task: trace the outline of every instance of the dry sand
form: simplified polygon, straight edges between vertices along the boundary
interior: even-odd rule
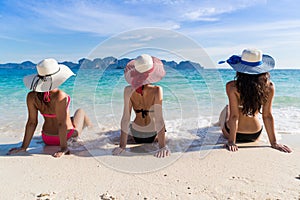
[[[221,147],[221,144],[216,144],[213,149],[209,148],[191,148],[184,152],[174,152],[169,158],[159,159],[149,155],[122,156],[118,157],[107,155],[92,156],[88,151],[76,150],[71,155],[56,159],[48,155],[57,150],[57,147],[42,147],[31,150],[27,153],[11,156],[4,155],[11,146],[7,141],[2,141],[0,147],[0,182],[1,188],[0,199],[144,199],[248,199],[300,199],[300,153],[299,136],[287,135],[284,140],[294,151],[290,154],[283,153],[269,147],[267,143],[253,143],[240,145],[239,152],[229,152]],[[153,168],[150,172],[138,173],[134,170],[130,171],[130,167],[126,168],[127,172],[120,171],[129,163],[133,166],[144,165],[149,162],[153,164]]]

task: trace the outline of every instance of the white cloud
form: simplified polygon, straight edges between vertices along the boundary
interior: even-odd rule
[[[140,41],[145,41],[143,42],[153,40],[155,38],[152,36],[146,36],[148,37],[141,38]]]
[[[135,4],[153,4],[168,5],[172,5],[181,4],[187,1],[184,0],[127,0],[123,2],[134,5]]]
[[[137,43],[133,42],[127,45],[129,46],[127,47],[132,48],[138,48],[143,47],[147,44],[143,43]]]
[[[142,34],[131,34],[129,35],[122,35],[119,37],[118,38],[118,39],[123,40],[127,40],[131,42],[133,41],[146,42],[150,41],[156,38],[155,37],[155,36],[144,34],[146,35]]]
[[[286,20],[273,22],[257,23],[256,22],[252,23],[250,22],[242,24],[237,24],[222,26],[208,26],[205,28],[196,28],[198,27],[188,28],[184,29],[182,32],[188,35],[193,37],[202,36],[210,36],[208,37],[216,36],[221,37],[223,36],[230,37],[230,35],[234,35],[239,36],[238,38],[246,39],[247,36],[252,37],[259,37],[266,36],[264,37],[275,35],[285,37],[287,38],[292,35],[300,37],[299,33],[300,31],[300,20]],[[268,38],[263,38],[266,39]]]
[[[212,8],[200,8],[194,11],[190,12],[184,14],[183,17],[189,20],[196,21],[200,20],[201,22],[201,19],[208,17],[206,16],[211,16],[216,14],[216,8],[210,7]]]
[[[66,30],[99,34],[105,36],[136,28],[149,27],[158,27],[175,30],[180,30],[186,21],[205,21],[207,22],[220,20],[220,15],[234,11],[256,3],[258,1],[221,1],[209,1],[209,3],[195,0],[187,1],[174,1],[170,0],[160,1],[156,0],[134,1],[128,1],[118,3],[93,1],[64,1],[59,3],[42,1],[18,2],[17,6],[29,15],[36,16],[38,20],[34,20],[27,26],[39,27],[49,31],[57,31],[55,28],[62,30]]]
[[[23,39],[12,37],[11,37],[4,35],[0,35],[0,39],[11,40],[11,41],[22,42],[30,42],[28,41]]]
[[[120,37],[118,37],[122,40],[129,40],[140,39],[142,36],[138,34],[136,35],[132,35],[134,34],[130,35],[126,35],[124,37],[123,35]]]
[[[181,21],[216,21],[221,20],[221,16],[224,14],[228,14],[254,5],[263,3],[263,1],[252,0],[252,1],[247,0],[241,1],[228,1],[224,0],[226,1],[211,1],[207,2],[199,1],[195,1],[192,3],[189,1],[186,2],[184,11],[181,15]]]
[[[178,31],[182,34],[190,37],[207,48],[210,55],[215,56],[221,56],[228,55],[228,52],[236,52],[247,45],[258,46],[264,48],[270,47],[274,49],[293,47],[299,44],[295,41],[300,41],[300,20],[291,18],[277,19],[269,18],[264,22],[263,20],[251,21],[251,18],[245,18],[240,14],[236,15],[237,11],[245,10],[246,12],[250,12],[252,8],[258,8],[266,6],[266,1],[254,0],[225,0],[221,1],[217,0],[204,1],[190,0],[162,0],[145,0],[141,1],[133,0],[116,3],[112,1],[80,1],[76,0],[64,1],[19,1],[12,6],[16,7],[15,13],[19,13],[11,20],[3,21],[2,27],[12,32],[6,32],[2,31],[0,38],[8,40],[22,40],[21,34],[25,31],[29,34],[45,34],[58,35],[67,33],[71,35],[79,33],[89,33],[83,36],[88,39],[89,35],[107,37],[131,30],[139,29],[149,27],[154,27]],[[135,35],[124,35],[123,39],[133,43],[137,47],[142,46],[149,41],[157,39],[157,35],[146,36],[142,34]],[[19,34],[14,30],[21,25],[26,24]],[[223,19],[228,16],[232,18],[232,23]],[[262,19],[266,16],[262,16],[258,19]]]
[[[166,19],[157,20],[150,11],[147,15],[138,12],[134,8],[123,5],[120,5],[112,3],[106,3],[94,1],[67,1],[60,4],[46,3],[43,1],[35,1],[30,4],[26,3],[19,3],[18,6],[24,8],[29,15],[37,15],[39,20],[35,20],[27,26],[37,27],[51,32],[60,31],[56,29],[73,31],[99,34],[103,36],[106,36],[136,28],[149,27],[163,27],[167,29],[176,29],[180,28],[180,24],[174,19]],[[150,6],[149,11],[154,10]]]

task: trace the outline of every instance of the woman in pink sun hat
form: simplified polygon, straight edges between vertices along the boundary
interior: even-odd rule
[[[262,114],[263,123],[267,133],[272,148],[285,152],[291,152],[291,149],[285,145],[277,143],[275,134],[274,121],[272,110],[272,102],[274,98],[275,88],[274,83],[270,81],[270,76],[269,71],[273,69],[275,65],[275,61],[271,56],[263,54],[261,50],[255,49],[244,49],[241,56],[235,55],[231,56],[226,62],[233,68],[236,72],[235,80],[229,81],[226,85],[226,91],[229,101],[229,105],[225,107],[220,116],[220,124],[224,137],[228,139],[226,146],[229,151],[236,151],[239,149],[235,142],[252,142],[257,140],[261,134],[263,128],[257,115]],[[226,61],[221,61],[219,64],[223,63]]]
[[[161,87],[153,85],[151,84],[161,80],[165,76],[165,72],[163,64],[159,59],[146,54],[142,54],[127,64],[124,75],[126,80],[130,85],[124,88],[124,108],[121,123],[121,130],[120,145],[112,151],[114,155],[119,155],[125,150],[127,142],[128,135],[131,135],[136,143],[151,143],[157,140],[159,145],[159,149],[155,155],[157,157],[165,157],[170,155],[170,150],[166,147],[165,132],[166,131],[162,111],[163,92]],[[137,116],[131,124],[130,119],[132,108]]]
[[[81,109],[76,110],[74,115],[71,119],[69,111],[70,96],[58,88],[63,83],[69,78],[75,74],[65,65],[59,64],[55,59],[49,58],[43,60],[36,66],[38,74],[35,74],[24,77],[24,85],[32,91],[28,93],[27,98],[28,117],[25,129],[24,139],[21,147],[9,149],[11,150],[7,154],[13,154],[26,151],[34,134],[38,121],[38,110],[44,118],[44,123],[42,129],[42,139],[46,145],[51,145],[60,146],[60,150],[53,154],[54,157],[60,157],[65,154],[69,154],[70,152],[67,145],[67,140],[79,136],[85,126],[91,126],[90,122],[84,111]]]

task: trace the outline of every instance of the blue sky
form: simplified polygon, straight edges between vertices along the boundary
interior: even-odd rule
[[[48,57],[53,57],[60,61],[68,60],[75,62],[84,57],[88,57],[93,50],[115,37],[132,31],[152,27],[176,32],[196,43],[207,53],[214,63],[227,58],[232,54],[240,54],[243,49],[250,47],[261,49],[265,53],[275,57],[277,68],[300,68],[298,58],[300,43],[300,7],[298,1],[290,0],[194,0],[187,1],[183,0],[129,0],[125,1],[69,0],[43,0],[1,0],[0,5],[0,63],[29,61],[36,62]],[[138,41],[134,36],[129,40],[131,46],[138,46],[137,42],[154,40],[155,33]],[[117,39],[112,47],[106,51],[114,57],[117,50]],[[178,42],[178,48],[186,48]],[[196,54],[190,48],[190,54]],[[161,43],[168,41],[161,39]],[[122,49],[127,49],[123,45]]]

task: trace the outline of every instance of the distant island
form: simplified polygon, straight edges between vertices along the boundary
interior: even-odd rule
[[[125,58],[119,59],[112,57],[108,57],[101,59],[102,58],[97,58],[93,60],[90,60],[86,58],[83,58],[78,61],[78,63],[74,63],[69,61],[60,62],[60,64],[63,64],[67,66],[72,69],[77,69],[81,68],[90,69],[123,69],[125,68],[127,63],[133,59]],[[198,63],[197,63],[190,61],[182,61],[178,63],[174,61],[168,61],[162,60],[163,64],[166,66],[176,69],[203,69],[203,67]],[[18,63],[12,63],[0,64],[0,69],[34,69],[36,66],[36,64],[30,61],[24,61],[26,62]]]

